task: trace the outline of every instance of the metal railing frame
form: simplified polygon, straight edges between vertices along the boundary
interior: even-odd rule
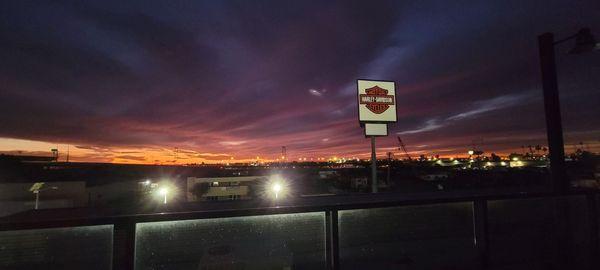
[[[579,196],[585,196],[587,209],[587,219],[589,223],[590,251],[590,269],[599,269],[598,254],[600,240],[599,235],[597,192],[579,192],[566,195],[559,195],[552,193],[524,193],[478,196],[462,196],[458,197],[450,196],[433,198],[403,199],[368,202],[346,203],[350,195],[339,199],[345,203],[323,205],[266,207],[247,209],[233,209],[209,211],[197,211],[113,216],[90,218],[61,219],[55,220],[6,222],[0,223],[0,231],[6,231],[66,227],[98,225],[113,225],[113,269],[134,269],[135,245],[136,238],[135,233],[137,223],[149,222],[183,220],[234,217],[253,216],[310,212],[325,212],[326,261],[329,269],[340,269],[340,256],[338,214],[340,210],[348,210],[427,205],[453,203],[472,203],[473,215],[474,241],[479,260],[479,269],[488,269],[490,264],[490,245],[488,223],[488,202],[499,200],[548,198],[561,198]],[[381,194],[368,196],[377,197]],[[559,242],[560,246],[565,244]]]

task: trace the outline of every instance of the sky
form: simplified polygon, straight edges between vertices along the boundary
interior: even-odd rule
[[[385,155],[389,150],[400,156],[396,136],[401,137],[410,153],[447,156],[466,153],[471,148],[503,154],[521,150],[524,145],[546,145],[537,38],[540,33],[553,32],[557,39],[571,35],[583,27],[590,27],[600,38],[600,4],[596,1],[196,1],[2,1],[0,8],[0,153],[48,155],[51,148],[58,148],[63,159],[68,148],[71,161],[134,163],[209,163],[235,160],[274,159],[281,155],[281,147],[286,146],[288,159],[328,157],[368,157],[371,143],[366,139],[357,119],[356,79],[388,80],[396,82],[398,123],[389,124],[389,136],[377,139],[378,155]],[[577,55],[566,55],[573,43],[566,43],[556,47],[566,152],[571,152],[580,141],[591,151],[600,151],[600,52]]]

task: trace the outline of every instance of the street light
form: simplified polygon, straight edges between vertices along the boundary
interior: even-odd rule
[[[41,191],[50,190],[56,190],[59,188],[55,186],[54,186],[43,188],[41,187],[43,187],[45,183],[43,182],[35,182],[29,190],[33,193],[35,194],[35,201],[34,208],[36,211],[39,207],[39,199],[40,193]]]
[[[575,47],[570,50],[568,54],[579,54],[589,52],[600,49],[600,43],[598,43],[589,28],[582,28],[578,33],[574,35],[575,40],[576,42]],[[556,42],[553,44],[557,44],[564,40],[565,41],[570,39],[574,37],[569,38],[565,39]]]
[[[560,107],[557,78],[556,70],[554,46],[573,39],[576,39],[575,47],[568,52],[571,54],[578,54],[595,50],[599,48],[589,28],[583,28],[575,34],[555,42],[553,33],[544,33],[538,37],[541,70],[544,100],[544,104],[547,132],[547,138],[549,146],[550,160],[550,166],[554,191],[558,193],[566,193],[568,186],[564,157],[564,143],[560,111]]]
[[[158,194],[161,196],[163,196],[163,204],[166,204],[167,202],[167,196],[169,192],[169,189],[167,187],[163,187],[158,190]]]
[[[289,183],[285,179],[279,175],[271,175],[265,185],[265,193],[266,197],[271,198],[276,200],[281,199],[289,195],[290,189]]]
[[[277,183],[275,183],[272,185],[272,189],[275,194],[275,195],[276,200],[279,196],[279,192],[283,189],[282,188],[281,184]]]

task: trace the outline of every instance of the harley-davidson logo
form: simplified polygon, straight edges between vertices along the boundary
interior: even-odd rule
[[[380,114],[386,111],[390,106],[390,105],[394,105],[394,96],[388,94],[388,90],[381,88],[379,86],[375,86],[364,90],[366,94],[359,94],[359,104],[365,104],[368,109],[372,112],[376,114]]]

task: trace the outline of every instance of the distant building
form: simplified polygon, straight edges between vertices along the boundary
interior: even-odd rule
[[[268,179],[263,176],[245,176],[241,177],[217,177],[205,178],[187,177],[187,201],[191,202],[198,201],[214,201],[237,200],[247,200],[252,199],[258,187]]]
[[[12,160],[22,162],[27,162],[31,163],[34,162],[41,163],[52,162],[56,162],[58,158],[58,156],[57,155],[53,156],[44,156],[22,155],[14,155],[0,154],[0,160]]]

